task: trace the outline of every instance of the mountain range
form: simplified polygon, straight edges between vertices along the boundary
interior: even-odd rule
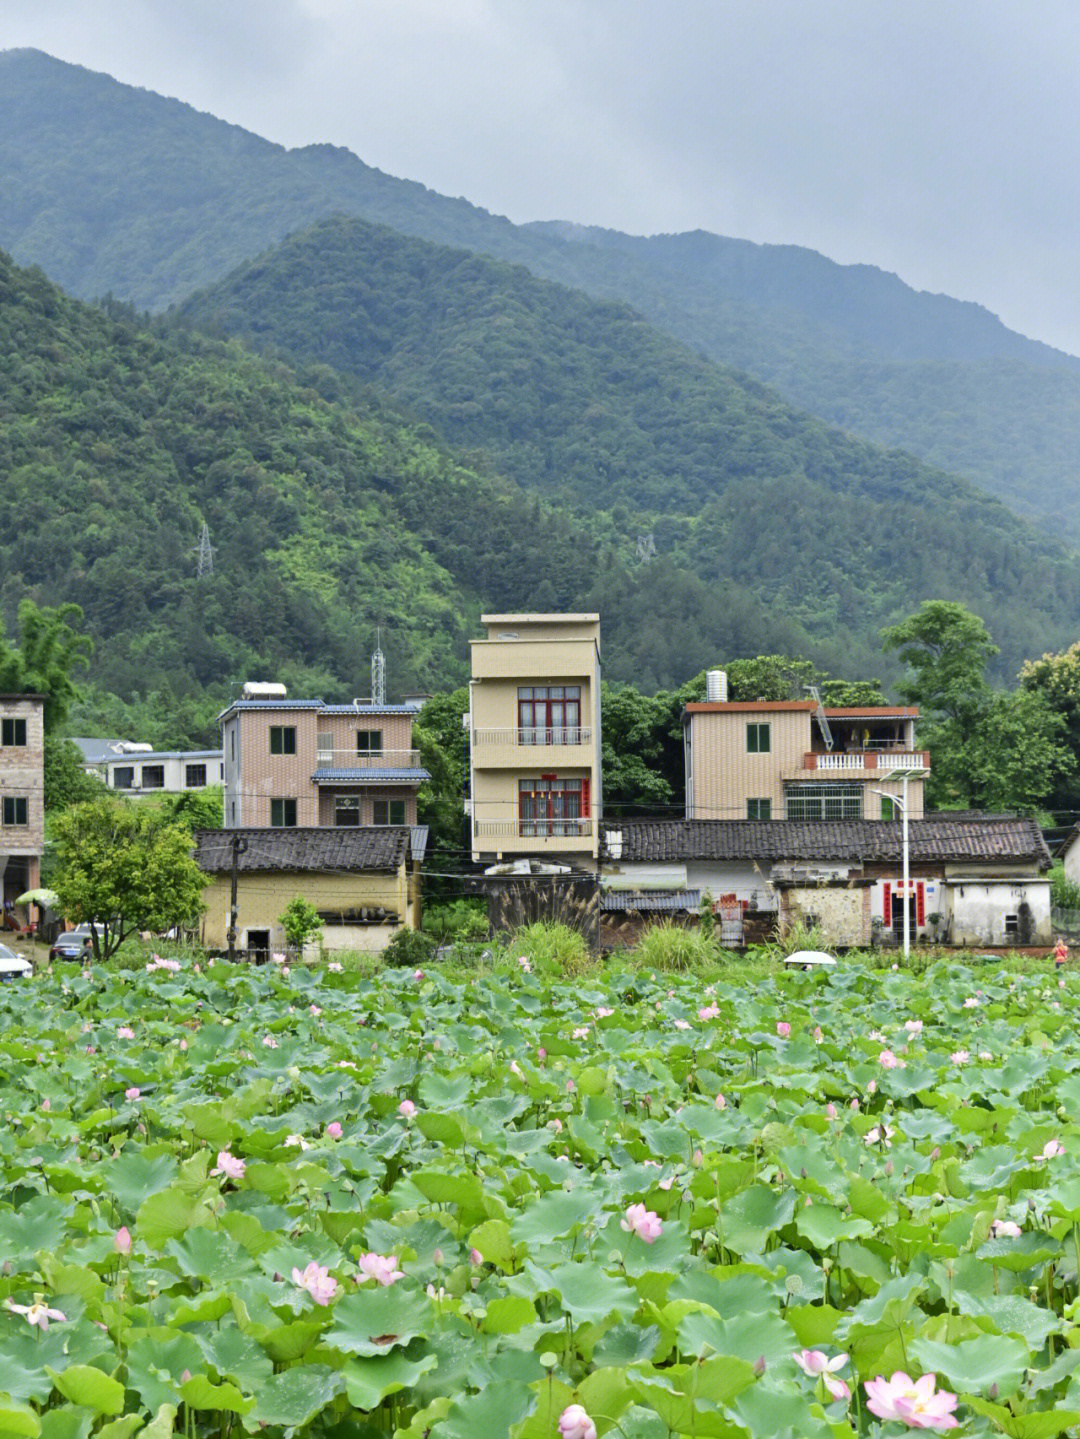
[[[155,311],[181,300],[293,232],[336,214],[362,217],[416,237],[505,259],[597,298],[623,300],[668,334],[715,360],[746,371],[821,419],[965,477],[1053,532],[1080,541],[1080,476],[1074,462],[1080,440],[1080,360],[1013,333],[983,307],[917,291],[872,266],[840,266],[805,248],[762,245],[701,233],[643,238],[557,222],[518,226],[476,207],[379,172],[344,149],[318,144],[290,151],[184,105],[31,50],[0,53],[0,175],[4,196],[2,243],[19,262],[39,264],[71,293],[88,299],[113,294]]]
[[[10,616],[21,596],[82,603],[98,644],[95,683],[118,694],[223,695],[253,673],[276,675],[330,698],[355,693],[378,623],[399,688],[441,688],[467,674],[465,638],[481,608],[600,608],[608,678],[673,686],[707,665],[766,650],[802,651],[838,675],[881,673],[877,631],[931,596],[959,599],[984,616],[1002,650],[999,673],[1076,636],[1080,564],[1072,550],[987,495],[992,470],[1008,465],[1008,443],[989,446],[978,485],[858,437],[857,430],[896,426],[921,402],[924,430],[947,450],[946,427],[927,397],[955,383],[980,410],[998,395],[997,440],[1010,428],[1010,396],[1045,467],[1064,433],[1037,444],[1040,405],[1062,412],[1080,395],[1080,362],[1010,332],[980,307],[922,295],[867,267],[842,268],[812,254],[694,234],[646,240],[552,223],[522,227],[372,170],[347,152],[320,147],[290,152],[184,106],[29,51],[0,54],[0,243],[50,277],[0,260],[0,468],[0,612]],[[818,388],[817,411],[842,402],[861,424],[828,425],[782,395],[800,384]],[[1028,513],[1071,524],[1068,494],[1032,480],[1042,502]],[[192,554],[204,521],[216,550],[213,578],[196,578]],[[977,455],[972,427],[954,413],[954,446]],[[1024,511],[1024,484],[1014,476],[1008,498]],[[774,388],[751,374],[774,367]]]

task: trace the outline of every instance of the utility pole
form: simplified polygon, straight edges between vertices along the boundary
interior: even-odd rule
[[[236,957],[237,923],[238,915],[238,863],[240,855],[247,852],[249,842],[238,833],[234,831],[231,837],[232,856],[231,871],[231,889],[229,927],[227,933],[229,962],[234,962]]]

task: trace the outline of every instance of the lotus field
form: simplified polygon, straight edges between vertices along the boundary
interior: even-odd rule
[[[600,968],[569,981],[512,962],[475,975],[387,970],[374,979],[334,968],[250,968],[158,961],[145,973],[63,971],[0,990],[0,1064],[4,1075],[3,1182],[0,1217],[0,1435],[68,1439],[260,1434],[455,1439],[711,1436],[898,1436],[912,1429],[1037,1439],[1080,1429],[1080,1050],[1073,980],[940,963],[921,976],[843,965],[831,974],[781,974],[759,981]]]

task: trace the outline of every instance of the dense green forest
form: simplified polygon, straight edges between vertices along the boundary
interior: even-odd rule
[[[360,215],[423,238],[496,256],[601,298],[629,302],[655,325],[712,358],[746,370],[822,418],[959,474],[1059,533],[1080,536],[1080,479],[1072,462],[1080,436],[1080,361],[1012,333],[982,307],[918,292],[871,266],[840,266],[797,246],[760,246],[704,233],[644,238],[556,223],[522,226],[372,169],[344,150],[322,145],[289,151],[183,105],[28,50],[0,54],[0,172],[4,193],[0,240],[19,260],[39,262],[58,281],[84,298],[114,294],[154,309],[180,299],[291,232],[335,213]]]
[[[876,449],[796,411],[763,387],[691,353],[620,305],[595,302],[518,267],[423,242],[359,220],[335,219],[292,238],[180,308],[180,318],[203,328],[241,335],[269,350],[328,365],[429,421],[447,442],[470,450],[476,460],[581,509],[610,508],[618,526],[649,533],[661,558],[714,584],[732,581],[775,615],[788,617],[807,633],[827,667],[874,662],[877,629],[929,593],[962,601],[985,615],[1002,641],[1004,674],[1053,633],[1068,638],[1079,601],[1076,561],[967,484],[918,465],[905,454]],[[622,611],[617,584],[603,584],[604,611]]]

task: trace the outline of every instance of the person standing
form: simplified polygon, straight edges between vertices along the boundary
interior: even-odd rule
[[[1053,956],[1056,969],[1060,970],[1068,960],[1069,956],[1068,948],[1063,938],[1059,936],[1053,952]]]

